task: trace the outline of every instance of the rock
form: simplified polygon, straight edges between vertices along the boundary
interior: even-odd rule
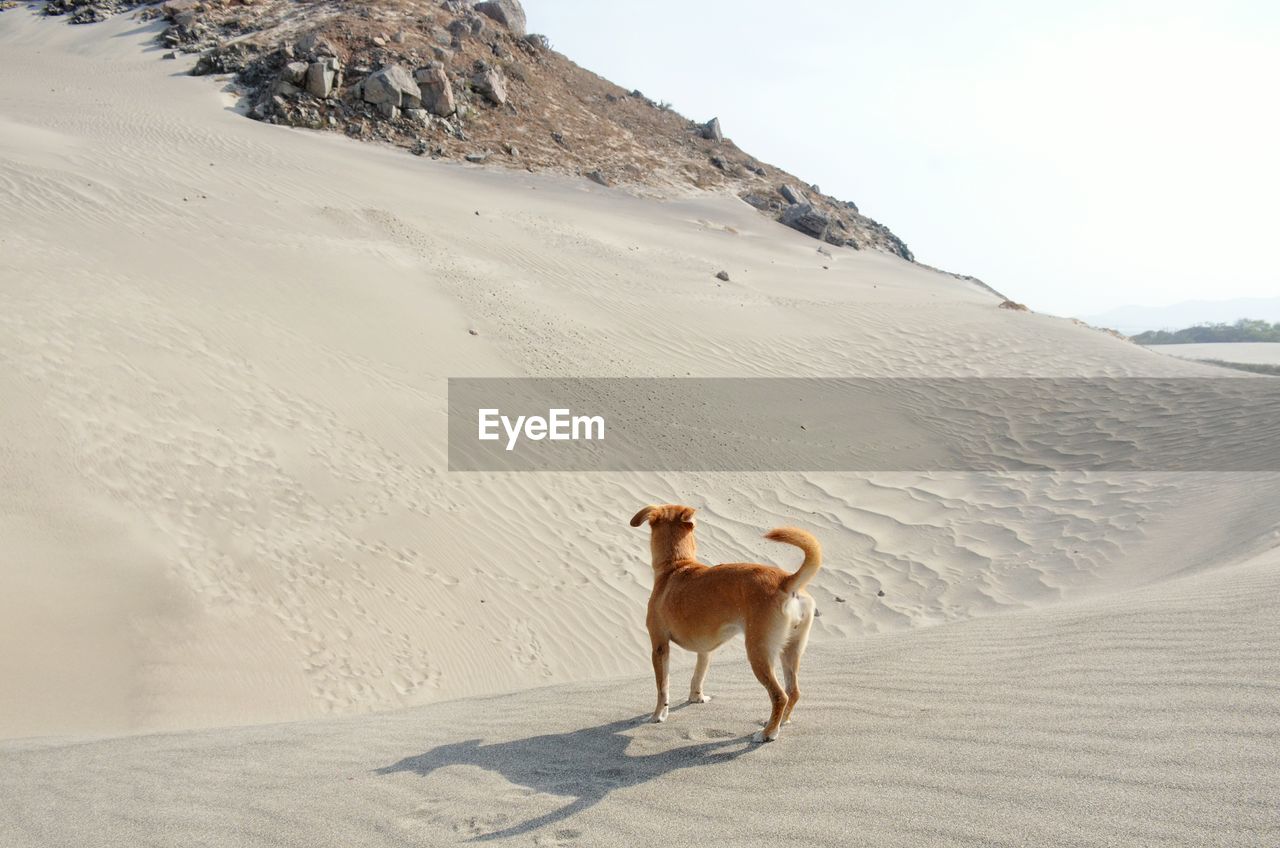
[[[399,107],[388,101],[384,101],[377,104],[381,116],[389,121],[395,121],[399,116],[400,111]]]
[[[469,329],[468,331],[470,335],[474,336],[478,336],[479,334],[477,330],[475,329]]]
[[[380,36],[375,36],[371,38],[372,44],[377,47],[385,47],[387,42],[386,43],[386,39]]]
[[[717,279],[726,282],[730,281],[730,277],[727,271],[721,270],[715,275]]]
[[[844,598],[840,596],[834,596],[834,600],[838,603],[846,603],[845,598]]]
[[[403,44],[407,42],[408,36],[407,31],[401,30],[396,32],[392,39],[396,44]]]
[[[811,203],[794,203],[783,210],[780,220],[783,224],[813,237],[822,239],[826,236],[830,223],[829,217],[817,209]]]
[[[172,21],[178,14],[190,11],[195,11],[199,4],[199,0],[166,0],[160,7],[162,15],[167,19]]]
[[[474,153],[466,154],[464,158],[466,161],[474,163],[482,163],[487,160],[490,155],[488,151],[480,153]]]
[[[597,169],[586,173],[584,176],[590,180],[604,186],[608,187],[610,183],[601,171]]]
[[[419,124],[426,125],[430,123],[430,116],[427,110],[420,108],[408,108],[403,110],[404,117],[411,121]]]
[[[284,97],[291,97],[300,93],[301,89],[283,78],[277,80],[272,87],[272,94]]]
[[[767,197],[756,193],[747,193],[740,196],[742,200],[757,209],[763,211],[777,211],[782,207],[779,203],[771,197]]]
[[[299,61],[295,61],[285,65],[280,77],[290,83],[296,86],[302,86],[306,84],[306,79],[309,67],[308,63]]]
[[[479,12],[502,24],[517,38],[523,38],[526,34],[526,19],[524,11],[517,0],[491,0],[476,4],[474,8]]]
[[[294,47],[295,51],[298,55],[310,57],[337,57],[337,52],[332,43],[314,31],[303,36],[296,41]]]
[[[805,194],[800,190],[788,184],[784,184],[778,191],[790,204],[807,204],[808,200]]]
[[[518,158],[520,154],[518,147],[509,143],[505,143],[504,146],[506,153],[513,158]]]
[[[1026,305],[1007,299],[999,304],[999,308],[1025,312],[1030,311]]]
[[[362,96],[365,102],[377,105],[387,104],[399,108],[417,108],[422,104],[420,88],[410,73],[398,65],[391,65],[375,72],[365,79],[362,86]]]
[[[717,143],[722,142],[723,138],[720,124],[718,117],[712,119],[701,127],[701,134],[703,138],[711,140]]]
[[[472,80],[473,86],[488,100],[494,105],[499,106],[507,102],[507,94],[505,87],[505,83],[500,72],[493,68],[485,68],[477,73]]]
[[[306,89],[309,94],[320,99],[324,99],[328,97],[333,88],[338,67],[337,59],[329,58],[311,63],[307,69],[306,76]]]
[[[455,113],[456,105],[451,85],[444,69],[439,64],[416,70],[413,77],[419,89],[420,100],[432,114],[443,117],[449,116]]]
[[[177,56],[176,52],[170,51],[164,54],[163,54],[162,58],[166,60],[176,60]]]

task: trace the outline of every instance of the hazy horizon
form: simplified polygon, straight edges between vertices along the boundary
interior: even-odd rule
[[[1280,127],[1268,87],[1280,74],[1280,8],[1257,2],[1222,3],[1211,9],[1193,3],[1091,2],[1051,8],[979,1],[962,10],[936,0],[806,4],[804,18],[786,26],[776,5],[758,2],[650,3],[643,7],[565,0],[528,0],[529,30],[547,34],[556,48],[586,68],[673,106],[692,120],[720,117],[726,134],[746,151],[854,202],[905,240],[920,262],[975,276],[1040,311],[1089,316],[1127,305],[1162,306],[1189,300],[1264,297],[1280,292],[1280,278],[1264,254],[1280,222],[1272,198],[1280,193]]]

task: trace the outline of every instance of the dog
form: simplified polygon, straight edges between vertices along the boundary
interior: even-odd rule
[[[733,563],[710,567],[696,561],[694,508],[680,505],[647,505],[629,521],[633,528],[649,522],[654,582],[646,619],[652,647],[652,661],[657,687],[657,704],[650,720],[663,723],[669,712],[669,658],[671,642],[698,655],[689,694],[689,703],[705,703],[711,699],[702,691],[712,652],[739,632],[744,634],[749,662],[755,675],[768,692],[772,707],[767,725],[752,738],[758,743],[776,740],[781,725],[787,723],[799,698],[798,669],[816,611],[816,601],[803,590],[821,566],[821,548],[815,537],[803,530],[787,527],[771,530],[764,538],[796,546],[804,552],[803,564],[792,574],[769,564]],[[780,658],[786,687],[778,681],[773,667]]]

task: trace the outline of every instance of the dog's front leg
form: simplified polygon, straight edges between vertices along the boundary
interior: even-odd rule
[[[665,639],[659,641],[653,640],[652,659],[657,688],[657,703],[650,721],[657,722],[664,722],[668,716],[669,706],[669,656],[670,652],[669,641]]]

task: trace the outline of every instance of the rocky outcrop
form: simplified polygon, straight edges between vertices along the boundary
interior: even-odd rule
[[[828,234],[832,219],[809,203],[794,203],[784,209],[779,220],[785,225],[818,239],[825,239]]]
[[[310,64],[307,68],[305,78],[306,91],[314,97],[322,99],[328,98],[337,83],[340,70],[340,62],[335,58],[327,58]],[[294,65],[301,63],[290,63]]]
[[[442,117],[452,116],[456,110],[456,103],[447,73],[442,66],[433,64],[414,72],[414,78],[418,85],[422,104],[431,114]]]
[[[410,73],[398,65],[393,65],[370,74],[362,83],[360,91],[363,100],[378,107],[381,114],[390,121],[398,117],[400,109],[414,109],[421,108],[422,102],[418,85]]]
[[[515,0],[489,0],[476,4],[475,10],[504,25],[517,39],[526,35],[526,19],[524,11],[519,2]]]
[[[507,102],[507,92],[505,82],[502,75],[497,69],[481,65],[477,70],[472,79],[472,85],[483,97],[495,106],[501,106]]]
[[[824,195],[819,188],[749,156],[725,136],[718,117],[700,123],[683,118],[666,103],[621,88],[581,68],[553,50],[547,38],[525,32],[524,14],[518,2],[473,3],[468,0],[434,0],[396,18],[373,14],[366,0],[328,0],[322,5],[291,0],[165,0],[139,11],[140,19],[168,22],[158,40],[173,52],[165,55],[198,54],[193,74],[231,74],[252,118],[266,122],[342,132],[354,138],[397,144],[414,154],[573,174],[608,185],[678,191],[685,187],[735,194],[767,216],[830,245],[883,250],[911,260],[911,252],[890,230],[860,213],[855,204]],[[49,0],[48,12],[94,19],[112,10],[138,5],[138,0]]]
[[[807,196],[799,189],[789,184],[785,184],[780,187],[779,192],[786,201],[790,204],[806,204],[809,202]]]

